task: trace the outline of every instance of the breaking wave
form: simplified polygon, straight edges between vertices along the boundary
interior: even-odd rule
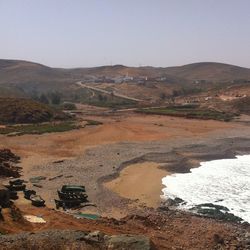
[[[178,197],[186,201],[186,204],[182,207],[188,209],[200,204],[207,203],[211,203],[224,206],[228,208],[230,212],[246,221],[250,223],[250,155],[244,155],[242,156],[238,156],[234,159],[215,160],[201,163],[199,168],[191,169],[191,173],[181,174],[174,174],[163,178],[162,183],[167,187],[162,190],[164,194],[162,198],[174,198]]]

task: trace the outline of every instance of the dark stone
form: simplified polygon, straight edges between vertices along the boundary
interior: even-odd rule
[[[167,200],[163,201],[161,207],[176,207],[180,205],[181,204],[185,204],[186,202],[180,198],[177,197],[173,199],[169,198]]]
[[[224,240],[220,235],[216,234],[214,234],[213,239],[214,237],[214,242],[217,244],[224,244]]]
[[[215,205],[211,203],[206,203],[204,204],[200,204],[190,209],[190,211],[194,212],[201,215],[219,220],[234,222],[238,223],[242,221],[242,218],[239,217],[234,215],[234,214],[228,212],[229,210],[229,209],[223,206],[217,205]]]

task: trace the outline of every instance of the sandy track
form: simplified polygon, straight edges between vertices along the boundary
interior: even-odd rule
[[[99,92],[106,94],[111,95],[125,99],[133,101],[142,102],[143,100],[127,96],[127,95],[120,94],[115,91],[112,91],[112,92],[96,87],[87,85],[80,82],[75,83],[80,87],[85,88]]]

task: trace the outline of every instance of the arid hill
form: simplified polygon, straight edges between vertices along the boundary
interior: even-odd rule
[[[47,82],[70,82],[78,80],[87,75],[100,76],[108,76],[113,77],[128,74],[132,76],[139,76],[156,77],[165,76],[171,79],[195,80],[199,80],[220,81],[231,81],[241,79],[245,79],[250,80],[250,69],[222,63],[208,62],[195,63],[182,66],[161,68],[163,67],[127,67],[122,65],[106,66],[87,68],[63,69],[47,67],[47,66],[31,62],[16,60],[6,60],[2,59],[0,62],[0,84],[29,83],[34,83],[32,84]]]
[[[51,90],[51,91],[61,89],[65,86],[64,84],[68,85],[70,83],[70,79],[67,74],[67,70],[63,70],[51,68],[43,65],[30,62],[14,60],[0,60],[0,88],[8,88],[8,90],[13,89],[15,92],[18,91],[24,95],[28,93],[29,94],[35,91],[42,92],[46,91]]]
[[[219,82],[222,81],[230,81],[242,79],[246,79],[250,80],[250,69],[232,65],[220,63],[212,62],[202,62],[179,66],[162,68],[164,67],[127,67],[122,65],[108,66],[98,67],[94,68],[78,69],[72,70],[75,72],[88,74],[101,75],[124,75],[128,74],[132,76],[139,76],[158,77],[163,76],[168,77],[174,79],[181,79],[186,81],[203,80]]]
[[[31,62],[22,61],[16,60],[0,60],[0,83],[28,83],[34,81],[34,83],[39,82],[44,82],[54,80],[59,81],[57,80],[63,79],[64,75],[62,70],[52,68],[39,64]]]
[[[195,63],[182,66],[178,67],[172,67],[164,69],[169,73],[167,74],[173,75],[177,75],[188,80],[203,80],[219,82],[228,81],[235,81],[244,79],[249,80],[250,80],[250,69],[232,65],[212,62],[202,62],[200,63]]]
[[[91,102],[96,102],[100,92],[89,90],[76,86],[75,82],[82,81],[91,84],[95,83],[98,87],[132,97],[154,102],[166,96],[171,96],[175,90],[186,95],[191,93],[204,92],[213,89],[225,91],[226,87],[243,85],[250,89],[250,69],[222,63],[208,62],[197,63],[174,67],[128,67],[121,65],[95,67],[91,68],[84,68],[64,69],[47,67],[47,66],[31,62],[16,60],[0,60],[0,97],[18,96],[23,97],[28,96],[32,98],[43,93],[56,92],[60,92],[65,101],[88,102],[92,97],[96,97]],[[120,83],[113,79],[118,79],[126,76],[133,77],[134,80],[127,80]]]

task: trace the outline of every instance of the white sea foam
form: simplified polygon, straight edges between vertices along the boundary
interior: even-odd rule
[[[238,156],[234,159],[215,160],[206,162],[202,162],[200,167],[191,170],[191,173],[181,174],[174,174],[163,178],[162,183],[167,187],[163,189],[163,197],[168,198],[173,198],[178,197],[186,201],[188,203],[183,207],[190,208],[196,205],[204,203],[211,203],[221,205],[226,207],[235,215],[250,223],[250,155],[244,155],[242,156]]]

